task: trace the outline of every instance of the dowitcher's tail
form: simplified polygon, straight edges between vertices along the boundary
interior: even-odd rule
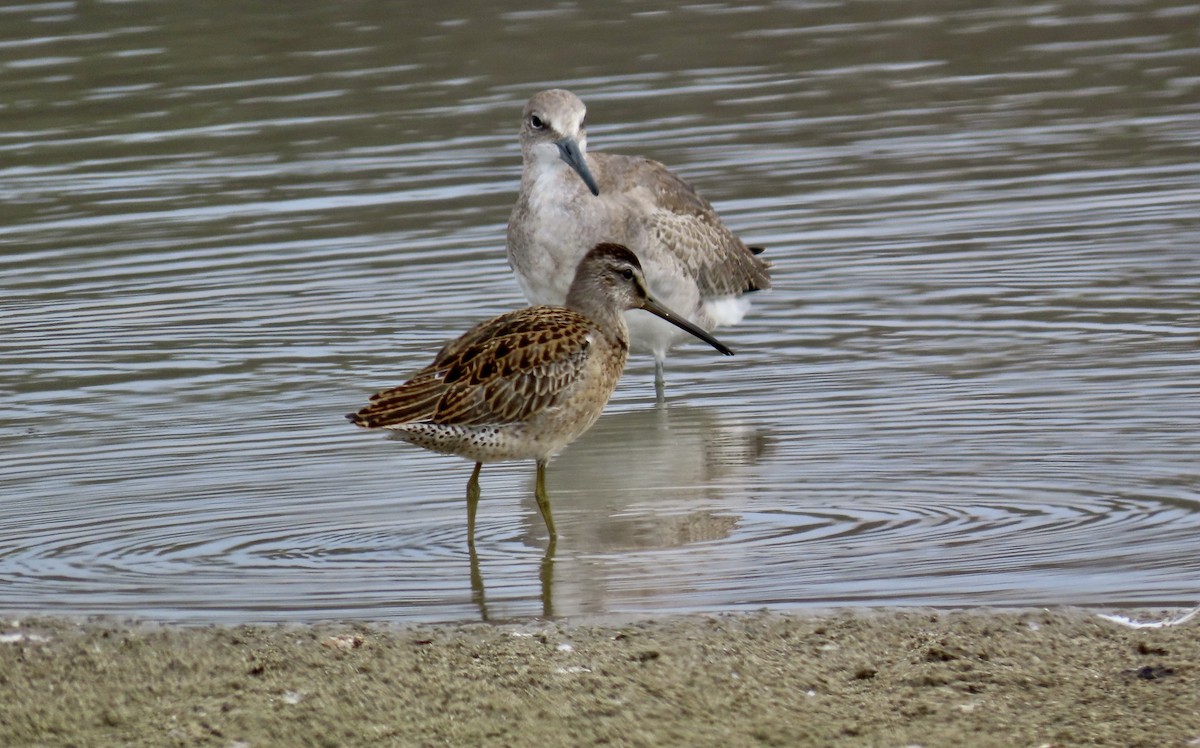
[[[445,391],[444,384],[436,377],[429,376],[416,378],[400,386],[379,392],[371,397],[371,402],[357,412],[346,416],[353,424],[366,428],[385,428],[430,419],[434,414],[438,403]]]

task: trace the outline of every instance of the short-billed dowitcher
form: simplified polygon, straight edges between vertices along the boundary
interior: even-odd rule
[[[555,89],[539,92],[528,101],[522,116],[520,139],[524,164],[519,196],[508,223],[507,255],[526,297],[534,304],[561,304],[566,297],[574,268],[587,250],[599,242],[618,242],[631,248],[642,261],[651,294],[707,331],[739,322],[750,307],[746,293],[770,287],[770,264],[758,256],[762,249],[748,247],[724,224],[709,202],[659,162],[638,157],[587,152],[584,103],[570,91]],[[664,395],[663,364],[668,349],[685,337],[678,330],[647,315],[627,314],[633,349],[655,355],[656,390],[660,403]]]
[[[391,429],[399,438],[434,451],[457,455],[476,462],[467,486],[468,542],[473,545],[476,508],[480,497],[479,474],[483,463],[528,459],[537,460],[535,498],[552,540],[557,537],[545,488],[545,469],[550,458],[586,431],[596,420],[612,394],[625,364],[629,347],[624,310],[643,309],[705,341],[727,356],[733,353],[711,335],[656,302],[648,292],[638,257],[624,246],[602,243],[590,250],[578,265],[564,306],[535,306],[503,314],[480,324],[442,348],[433,361],[403,385],[374,395],[369,405],[346,417],[359,427]]]

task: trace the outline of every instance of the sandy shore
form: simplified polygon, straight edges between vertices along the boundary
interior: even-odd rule
[[[1102,619],[1089,610],[1010,612],[885,611],[818,616],[773,614],[690,616],[653,620],[396,627],[355,624],[304,626],[173,627],[103,620],[5,619],[0,647],[0,746],[807,746],[1200,746],[1200,619],[1174,627],[1134,629]]]

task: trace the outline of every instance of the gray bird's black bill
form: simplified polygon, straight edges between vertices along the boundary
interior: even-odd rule
[[[665,307],[650,299],[646,299],[641,308],[673,324],[696,337],[706,342],[718,351],[725,355],[730,356],[734,355],[733,351],[707,332],[688,321]]]
[[[599,196],[599,188],[589,168],[576,140],[569,137],[565,137],[555,143],[559,150],[561,159],[577,172],[594,196]]]

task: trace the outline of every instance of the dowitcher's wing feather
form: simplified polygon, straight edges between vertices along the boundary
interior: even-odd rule
[[[481,425],[519,422],[556,403],[565,390],[582,376],[592,328],[584,317],[566,308],[541,306],[519,310],[502,316],[486,324],[491,329],[474,331],[461,340],[467,344],[439,354],[447,390],[439,404],[432,422]]]
[[[374,395],[371,403],[352,417],[356,424],[368,427],[385,427],[421,421],[444,424],[473,425],[497,425],[522,421],[557,402],[563,391],[581,376],[589,344],[590,326],[581,315],[561,307],[531,307],[502,315],[481,324],[444,346],[430,365],[420,371],[407,383]]]
[[[591,156],[604,163],[601,172],[609,172],[619,179],[602,184],[602,193],[619,183],[627,186],[628,197],[649,207],[641,227],[661,244],[671,250],[696,278],[703,297],[734,295],[770,287],[770,263],[757,256],[762,251],[749,248],[726,226],[710,203],[689,184],[658,162],[638,157],[596,153]]]

